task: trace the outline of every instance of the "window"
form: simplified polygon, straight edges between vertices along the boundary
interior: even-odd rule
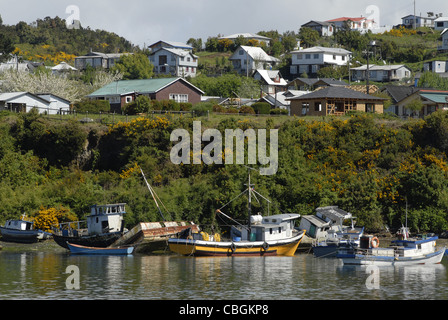
[[[366,112],[369,112],[374,113],[375,111],[375,104],[366,103]]]
[[[336,60],[336,55],[333,55],[333,60]]]
[[[305,57],[305,59],[311,59],[311,54],[306,54]]]
[[[302,60],[303,59],[303,55],[304,54],[301,53],[297,54],[297,58],[298,60]]]
[[[319,59],[319,54],[314,54],[314,59]]]
[[[133,102],[131,101],[133,100],[131,96],[127,96],[125,100],[126,100],[126,104],[127,103]]]
[[[170,100],[174,100],[176,102],[183,103],[183,102],[187,103],[188,101],[188,94],[170,94],[169,97]]]
[[[244,55],[244,50],[240,49],[242,50],[239,50],[239,55]]]

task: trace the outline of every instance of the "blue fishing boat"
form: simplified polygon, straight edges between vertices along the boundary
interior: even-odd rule
[[[40,241],[49,239],[51,236],[51,234],[40,230],[34,229],[34,225],[33,222],[27,221],[22,219],[16,220],[8,220],[5,224],[5,226],[0,226],[0,232],[2,241],[21,243],[32,243]]]
[[[134,247],[110,247],[104,248],[92,247],[88,247],[80,245],[75,244],[67,243],[67,245],[69,249],[72,254],[95,255],[129,255],[133,253]]]
[[[421,264],[436,264],[440,263],[444,255],[446,249],[444,248],[437,250],[436,245],[437,236],[430,237],[422,235],[412,238],[408,238],[407,236],[401,237],[397,240],[392,241],[390,246],[386,248],[380,248],[378,238],[371,236],[365,236],[361,238],[361,244],[359,248],[344,248],[338,250],[337,258],[339,258],[347,265],[367,265],[390,266],[410,265]]]

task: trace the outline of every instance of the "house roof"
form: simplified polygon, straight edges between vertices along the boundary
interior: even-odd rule
[[[310,48],[293,51],[292,53],[323,53],[336,54],[340,54],[345,55],[353,53],[349,51],[341,48],[334,48],[315,46],[317,47],[312,47]]]
[[[76,57],[76,59],[81,58],[90,58],[95,56],[100,57],[107,59],[114,58],[119,58],[123,55],[126,54],[130,54],[128,53],[112,53],[108,54],[99,52],[93,52],[93,51],[83,56],[80,56]]]
[[[387,99],[365,94],[361,92],[350,89],[344,87],[334,86],[329,86],[319,90],[316,90],[311,93],[298,97],[289,98],[289,100],[299,100],[322,99],[343,99],[364,100],[374,100],[383,101]]]
[[[174,48],[162,47],[155,51],[150,54],[153,55],[158,52],[162,50],[164,50],[174,54],[175,55],[182,57],[184,57],[188,55],[190,55],[195,58],[198,58],[198,56],[194,55],[191,51],[187,51],[182,49]]]
[[[193,49],[193,47],[187,44],[181,42],[169,41],[159,40],[161,41],[158,41],[149,46],[149,48],[151,48],[159,44],[160,43],[164,43],[171,47],[175,48],[191,50]]]
[[[388,85],[384,87],[382,91],[387,91],[387,92],[391,97],[393,99],[393,103],[396,103],[411,95],[419,90],[418,88],[406,86],[400,86]]]
[[[334,79],[332,78],[297,78],[288,83],[288,85],[291,85],[296,82],[301,82],[306,85],[311,86],[317,85],[321,84],[331,86],[347,86],[347,83],[343,81]]]
[[[434,17],[424,17],[415,15],[416,19],[417,18],[432,20],[436,20],[435,19]],[[404,17],[400,18],[403,19],[410,17],[414,17],[414,15],[413,14],[409,14],[411,15],[408,15]]]
[[[178,81],[182,81],[202,94],[204,94],[204,92],[187,81],[182,78],[156,78],[154,79],[132,80],[125,80],[113,82],[103,87],[87,96],[90,97],[96,97],[113,96],[120,95],[133,92],[144,94],[156,93],[168,86]]]
[[[349,20],[354,22],[366,20],[368,18],[364,17],[342,17],[334,19],[330,20],[327,20],[327,22],[338,22],[347,21]]]
[[[405,65],[383,65],[381,66],[373,64],[370,64],[369,66],[369,70],[372,71],[379,71],[396,70],[404,67],[410,70],[412,70],[410,68]],[[352,70],[356,70],[360,71],[367,70],[367,65],[364,65],[359,67],[353,68],[350,69]]]
[[[256,73],[260,74],[261,78],[269,85],[281,86],[285,86],[288,84],[287,83],[282,77],[279,70],[263,70],[259,69],[255,71],[257,72]],[[275,79],[278,76],[279,76],[280,82],[275,82],[271,79]]]
[[[423,90],[419,90],[419,95],[424,98],[430,101],[437,103],[441,103],[445,104],[448,103],[448,91],[435,90],[431,90],[421,89]]]
[[[235,52],[229,59],[232,60],[236,59],[234,57],[238,52],[240,48],[244,50],[252,59],[270,62],[279,62],[280,60],[274,57],[268,55],[263,49],[259,47],[245,46],[240,46]]]
[[[0,93],[0,101],[9,102],[16,100],[24,96],[29,96],[46,104],[50,103],[49,102],[49,101],[43,98],[29,92],[6,92],[4,93]]]
[[[308,25],[314,25],[329,26],[333,24],[327,21],[320,21],[312,20],[302,25],[302,27],[306,27]]]

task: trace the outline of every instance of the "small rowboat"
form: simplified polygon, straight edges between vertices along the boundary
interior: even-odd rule
[[[89,247],[73,244],[67,242],[68,247],[71,253],[74,254],[97,255],[129,255],[133,253],[134,247],[115,247],[107,248]]]

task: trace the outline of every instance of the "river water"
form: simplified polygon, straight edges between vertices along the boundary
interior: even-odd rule
[[[336,300],[448,300],[448,258],[444,258],[442,264],[401,267],[380,267],[374,278],[366,267],[345,266],[337,259],[314,258],[312,254],[298,254],[294,257],[208,258],[197,258],[172,255],[90,256],[71,255],[65,250],[53,244],[16,246],[2,243],[4,247],[0,252],[0,300],[24,299],[29,300],[184,300],[194,301],[205,300]]]

